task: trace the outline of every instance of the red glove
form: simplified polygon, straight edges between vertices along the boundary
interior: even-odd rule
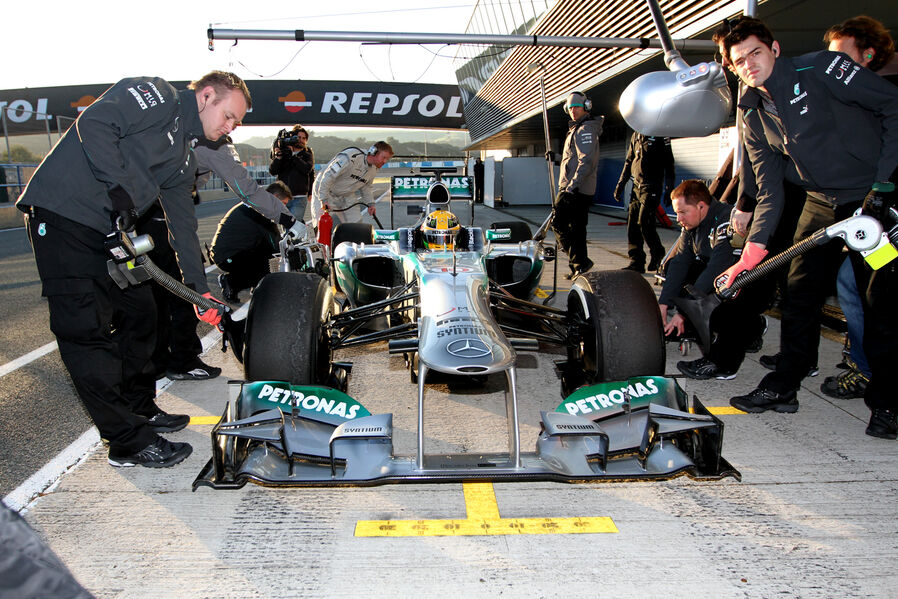
[[[715,287],[719,290],[726,289],[730,287],[740,273],[753,269],[766,257],[769,252],[758,244],[752,242],[746,242],[739,260],[715,279]]]
[[[204,309],[194,305],[194,309],[198,319],[214,326],[221,328],[220,325],[223,313],[226,305],[212,296],[211,292],[203,293],[203,297],[221,305],[221,308],[216,307]]]

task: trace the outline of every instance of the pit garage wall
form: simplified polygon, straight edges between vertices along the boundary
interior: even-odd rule
[[[675,185],[686,179],[700,179],[711,184],[729,150],[729,128],[707,137],[673,139],[672,144],[675,163]],[[548,188],[548,176],[545,159],[541,157],[507,157],[502,161],[501,180],[501,199],[511,205],[550,205],[552,196]],[[624,206],[615,202],[613,193],[620,176],[626,153],[626,140],[602,145],[598,173],[598,180],[595,205],[624,211],[629,193],[629,184],[624,195]],[[558,180],[558,167],[555,171],[556,185]]]

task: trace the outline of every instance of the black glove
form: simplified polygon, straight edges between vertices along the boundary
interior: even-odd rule
[[[133,201],[127,191],[118,184],[107,192],[112,204],[112,210],[111,217],[113,229],[117,229],[124,232],[130,232],[134,230],[139,217],[134,205]]]
[[[550,150],[546,152],[545,151],[545,156],[546,160],[550,162],[555,163],[556,152]]]
[[[872,185],[870,190],[864,200],[862,213],[871,216],[875,218],[885,225],[886,223],[885,219],[888,215],[889,209],[895,205],[895,184],[891,182],[877,182]]]

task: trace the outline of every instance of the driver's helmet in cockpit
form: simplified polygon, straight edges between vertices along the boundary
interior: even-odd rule
[[[429,250],[441,250],[443,251],[455,249],[456,238],[460,230],[460,226],[457,217],[451,212],[444,210],[436,210],[427,215],[421,228],[424,247]]]

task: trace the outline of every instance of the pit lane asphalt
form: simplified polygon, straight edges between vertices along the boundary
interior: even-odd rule
[[[333,489],[270,489],[249,485],[238,491],[189,490],[191,481],[209,458],[209,425],[193,425],[170,438],[193,443],[195,453],[180,466],[165,470],[111,469],[99,448],[48,493],[30,504],[26,518],[86,587],[100,597],[224,597],[463,596],[592,597],[598,595],[656,597],[891,597],[898,578],[892,566],[898,554],[894,503],[898,484],[898,444],[863,435],[868,414],[860,400],[840,401],[821,396],[818,385],[839,359],[839,342],[823,338],[820,353],[821,377],[804,380],[798,414],[722,414],[726,427],[723,455],[743,473],[743,481],[696,482],[686,478],[657,482],[588,484],[506,483],[492,485],[501,518],[562,518],[608,516],[619,532],[592,534],[362,538],[353,535],[358,521],[463,519],[471,510],[459,484]],[[431,451],[500,451],[506,442],[501,391],[488,384],[487,392],[450,395],[443,388],[429,391],[428,443]],[[414,389],[398,357],[381,354],[373,362],[356,358],[349,392],[373,410],[394,412],[397,452],[413,452]],[[168,410],[218,417],[226,400],[226,378],[240,378],[241,369],[231,356],[212,350],[206,360],[225,368],[224,376],[209,382],[175,382],[158,400]],[[536,434],[534,409],[553,409],[559,399],[551,355],[525,354],[520,367],[523,448],[529,449]],[[679,381],[711,407],[727,408],[729,397],[751,390],[764,372],[753,353],[733,381]],[[589,220],[590,256],[602,268],[619,268],[626,263],[625,230],[608,224],[622,219],[594,215]],[[547,209],[518,207],[498,212],[478,206],[478,225],[519,216],[537,226]],[[779,322],[772,319],[762,354],[777,351]],[[668,345],[667,373],[676,372],[677,348]],[[669,247],[677,232],[662,231],[662,240]],[[469,422],[483,425],[472,433]]]

